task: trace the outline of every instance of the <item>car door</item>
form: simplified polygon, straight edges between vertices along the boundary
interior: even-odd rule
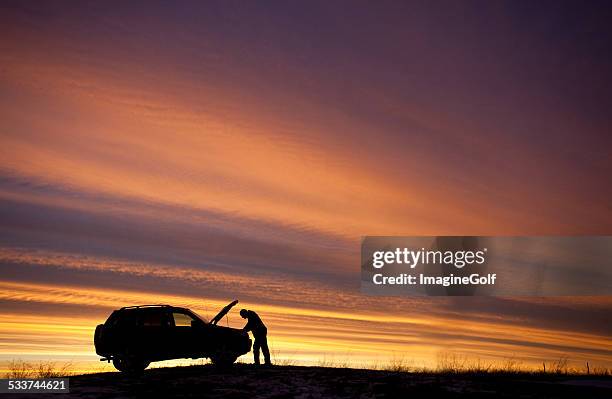
[[[172,328],[172,340],[177,350],[176,355],[179,357],[199,357],[200,352],[198,343],[196,339],[196,331],[200,322],[196,317],[186,310],[180,309],[174,309],[171,314]]]
[[[139,310],[139,333],[138,335],[140,351],[141,355],[146,359],[153,360],[162,360],[171,358],[173,350],[172,343],[169,339],[170,329],[170,322],[168,312],[165,308],[147,308]]]

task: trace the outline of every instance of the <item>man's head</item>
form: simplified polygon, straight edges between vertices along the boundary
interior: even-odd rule
[[[241,317],[245,319],[247,318],[248,312],[246,309],[241,309],[240,312],[239,311]]]

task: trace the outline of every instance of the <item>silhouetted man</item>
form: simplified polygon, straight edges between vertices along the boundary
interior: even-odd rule
[[[260,364],[259,353],[260,349],[262,350],[266,365],[271,365],[270,355],[267,343],[267,329],[259,316],[253,311],[245,309],[240,310],[240,316],[248,321],[243,330],[252,332],[254,338],[253,351],[255,364]]]

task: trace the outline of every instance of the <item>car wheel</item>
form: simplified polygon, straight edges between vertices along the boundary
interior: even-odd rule
[[[218,367],[230,367],[236,360],[238,356],[236,354],[229,352],[219,352],[211,356],[211,360],[214,365]]]
[[[131,357],[121,357],[113,359],[113,364],[116,369],[122,372],[132,374],[141,374],[149,365],[151,363],[142,359]]]

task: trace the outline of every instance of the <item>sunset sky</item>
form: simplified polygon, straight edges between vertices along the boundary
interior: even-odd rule
[[[514,358],[532,366],[567,355],[572,362],[612,367],[612,297],[518,298],[389,298],[360,295],[359,238],[366,235],[611,235],[612,229],[612,112],[612,6],[577,2],[249,2],[4,1],[0,3],[0,367],[11,359],[52,359],[101,368],[93,347],[93,330],[113,309],[133,304],[160,303],[187,306],[210,317],[234,298],[258,312],[267,324],[273,358],[315,365],[324,359],[361,365],[403,358],[434,368],[439,355],[448,352],[499,362]],[[244,323],[234,310],[226,322],[238,328]]]

